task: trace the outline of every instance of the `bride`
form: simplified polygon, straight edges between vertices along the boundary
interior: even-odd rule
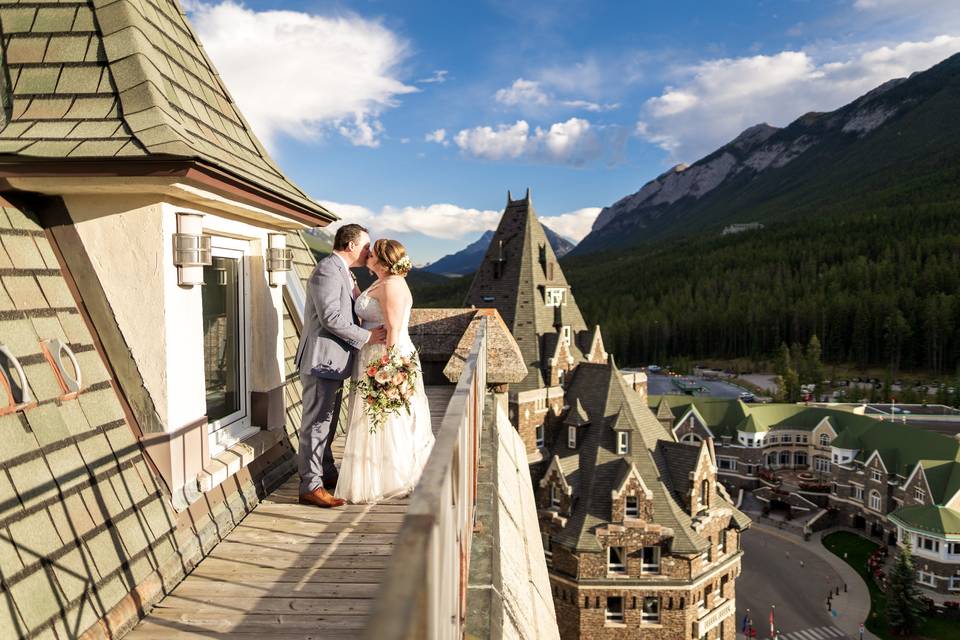
[[[402,410],[389,414],[383,426],[371,433],[368,414],[357,400],[357,393],[350,393],[347,435],[335,496],[351,503],[369,503],[409,494],[417,483],[434,443],[428,402],[420,375],[408,411]],[[396,347],[402,355],[413,356],[419,367],[419,358],[407,331],[413,299],[405,278],[410,268],[410,261],[402,244],[396,240],[380,239],[373,244],[366,265],[377,277],[376,281],[356,298],[355,311],[365,327],[383,325],[386,329],[386,344],[368,344],[361,349],[354,361],[353,380],[358,379],[361,371],[372,360],[381,356],[390,348]]]

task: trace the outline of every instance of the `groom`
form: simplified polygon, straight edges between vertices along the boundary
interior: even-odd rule
[[[339,228],[335,236],[332,254],[320,260],[310,278],[304,309],[303,329],[295,360],[303,386],[302,422],[299,435],[299,502],[327,508],[341,506],[345,502],[329,493],[335,488],[338,478],[331,447],[341,407],[343,381],[349,377],[356,352],[366,343],[382,343],[385,339],[385,329],[381,327],[369,331],[360,327],[352,306],[356,288],[349,268],[365,264],[371,248],[367,230],[358,224],[346,224]]]

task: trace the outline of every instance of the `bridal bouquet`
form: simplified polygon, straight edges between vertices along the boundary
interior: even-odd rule
[[[374,432],[383,427],[389,414],[405,409],[409,414],[411,401],[414,395],[415,385],[419,372],[416,360],[411,356],[402,356],[394,346],[381,356],[369,362],[358,379],[352,385],[369,418],[370,431]]]

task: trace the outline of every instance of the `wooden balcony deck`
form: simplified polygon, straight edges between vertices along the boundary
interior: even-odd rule
[[[135,640],[213,638],[263,636],[271,640],[294,638],[330,639],[355,638],[362,631],[410,499],[394,500],[375,505],[348,505],[340,509],[326,510],[297,504],[297,479],[295,475],[261,502],[170,595],[153,608],[149,615],[126,637]],[[454,387],[427,387],[434,431],[438,430]],[[341,460],[345,438],[341,433],[334,443],[335,458]]]

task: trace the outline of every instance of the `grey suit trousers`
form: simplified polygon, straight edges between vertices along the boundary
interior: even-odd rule
[[[323,486],[324,474],[329,478],[337,475],[332,449],[332,443],[336,433],[343,392],[343,381],[323,378],[301,373],[300,377],[303,387],[302,410],[303,414],[299,437],[299,459],[298,468],[300,480],[299,494],[307,493]]]

